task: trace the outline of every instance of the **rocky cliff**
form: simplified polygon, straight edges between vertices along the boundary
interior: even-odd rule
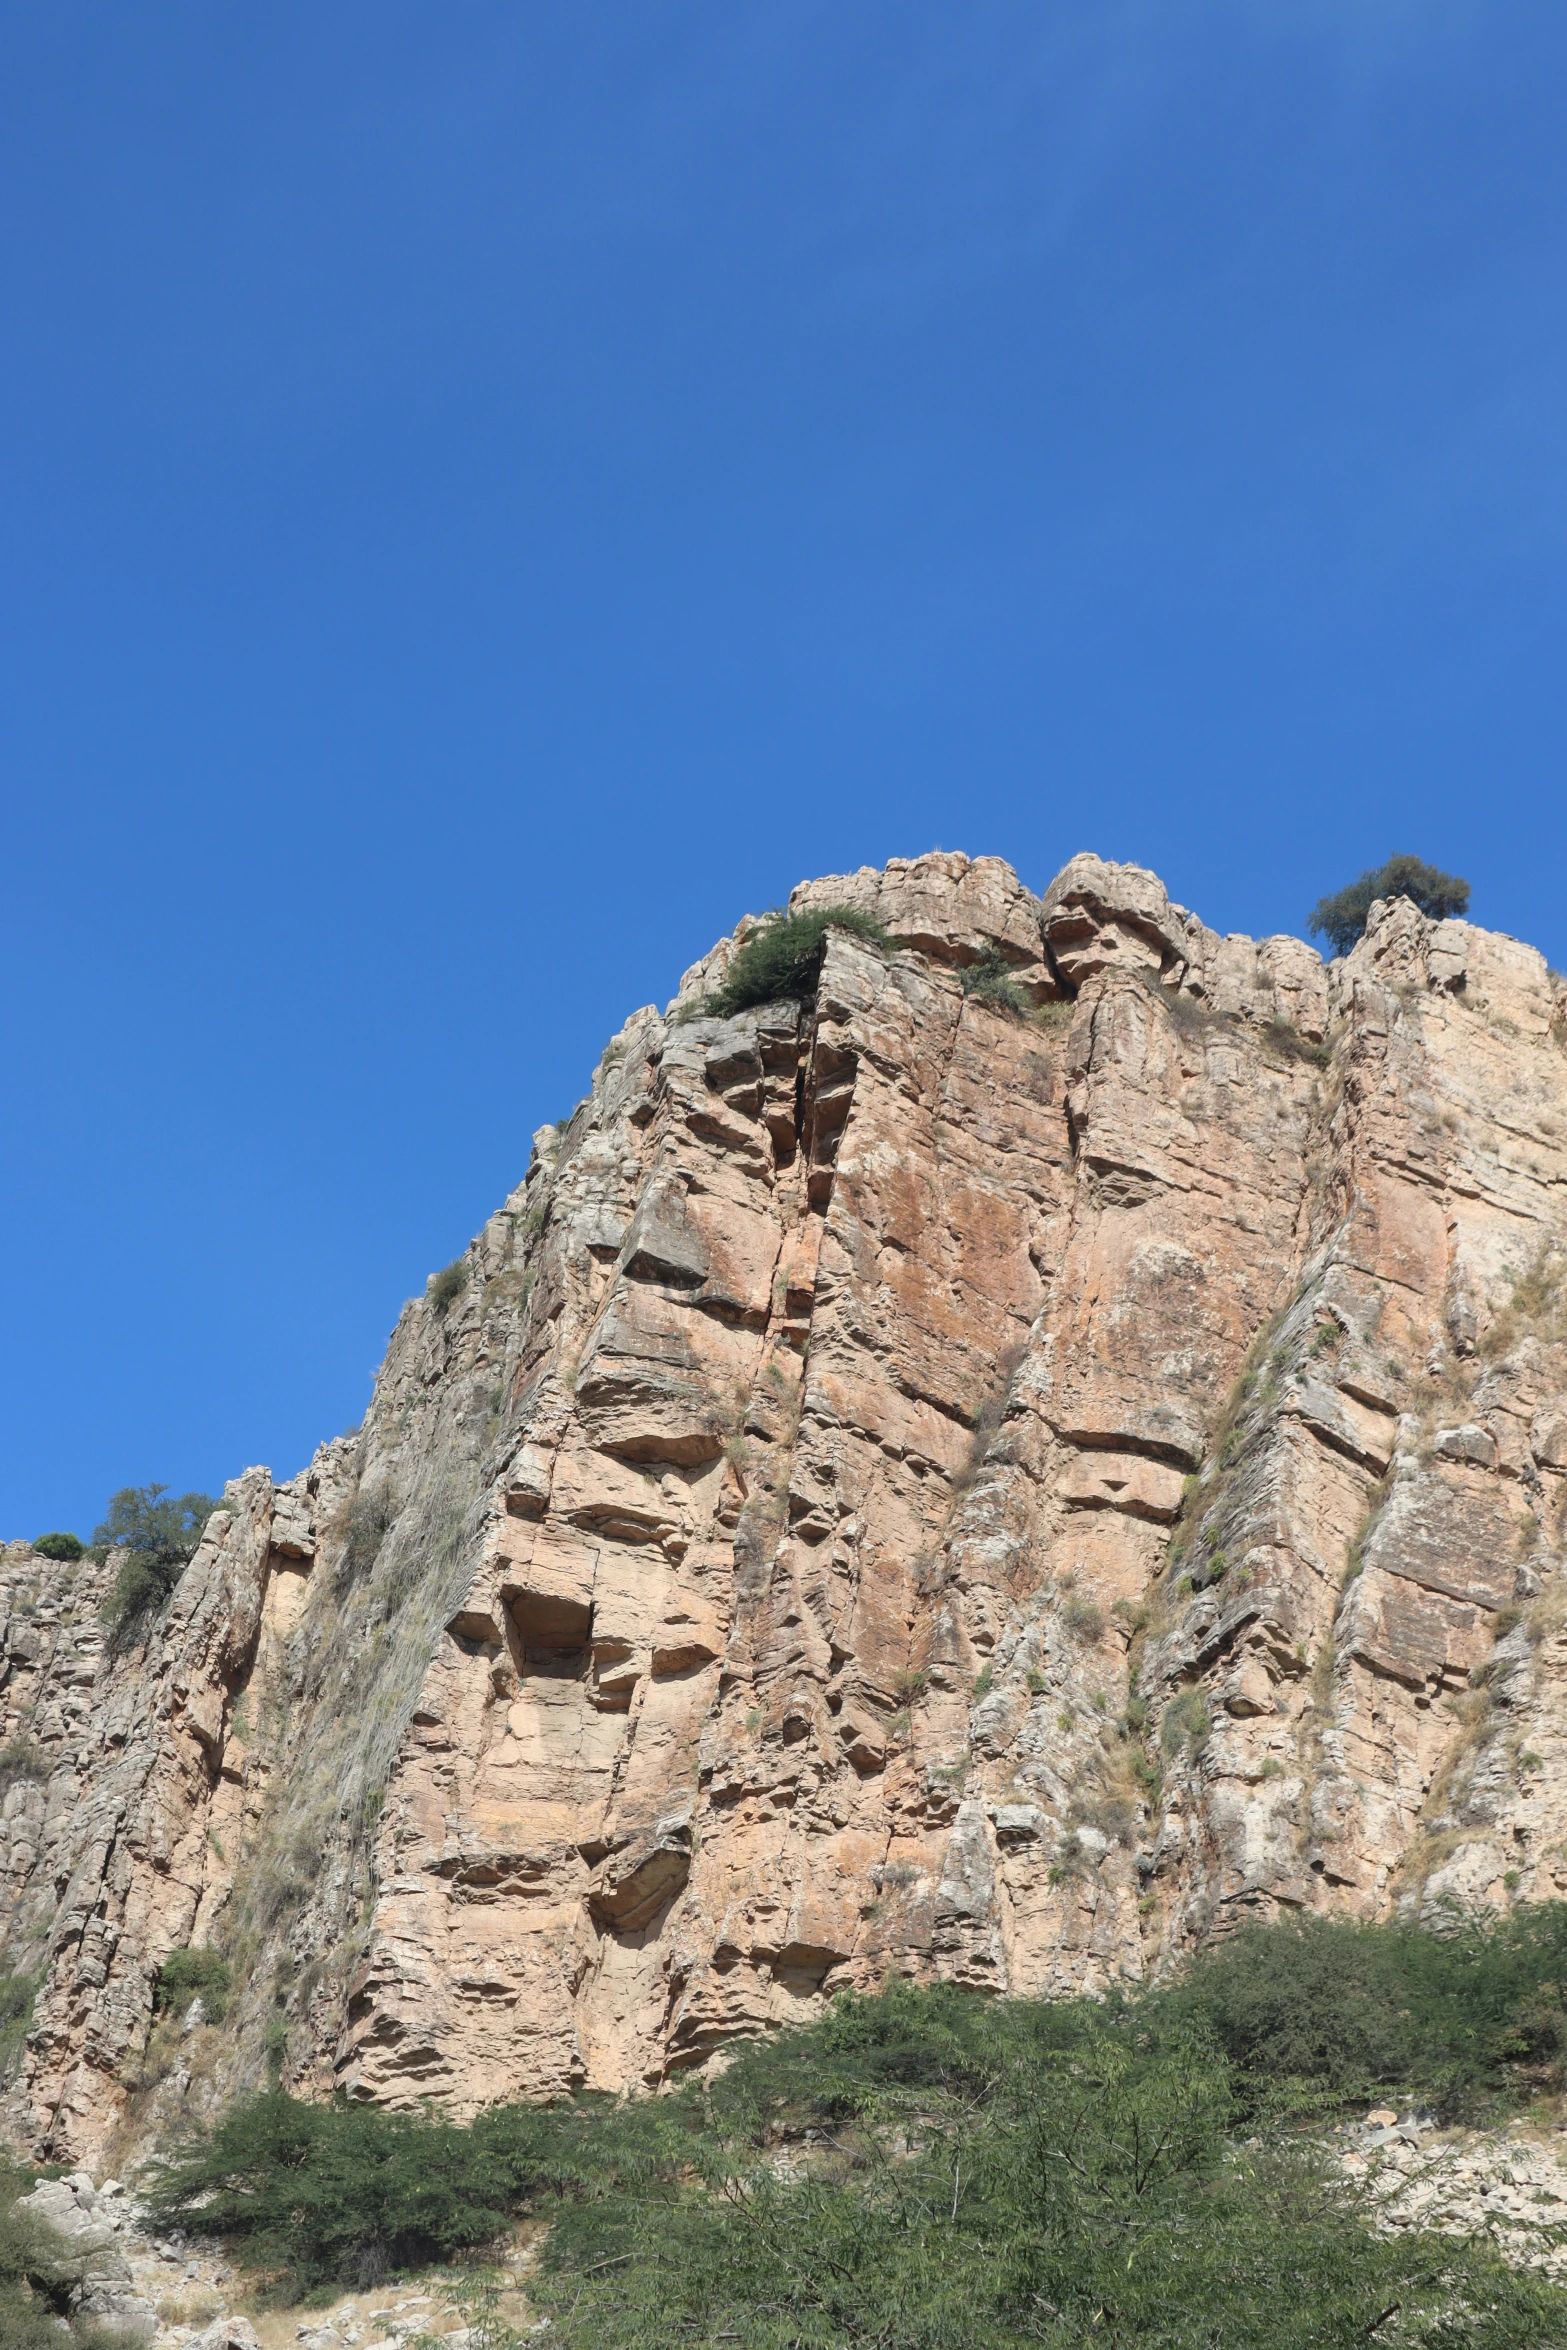
[[[720,1020],[701,1015],[748,925],[612,1039],[571,1121],[539,1135],[527,1177],[444,1280],[402,1314],[364,1424],[286,1485],[246,1471],[162,1616],[136,1644],[106,1653],[95,1615],[105,1569],[4,1552],[3,1970],[38,1981],[12,2119],[38,2149],[91,2162],[165,2117],[273,2073],[306,2092],[455,2105],[649,2082],[890,1971],[1036,1995],[1142,1976],[1239,1915],[1319,1908],[1376,1917],[1567,1892],[1567,984],[1514,940],[1385,902],[1350,956],[1327,967],[1300,941],[1216,936],[1141,869],[1076,857],[1038,900],[1001,861],[939,854],[801,886],[791,904],[872,912],[891,944],[831,929],[817,994]],[[173,1948],[211,1940],[230,1954],[238,1993],[224,2027],[152,2016],[155,1972]],[[1015,1001],[963,982],[1005,965]]]

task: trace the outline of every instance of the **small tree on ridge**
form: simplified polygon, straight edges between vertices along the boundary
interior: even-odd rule
[[[1364,872],[1356,882],[1317,903],[1309,919],[1310,931],[1327,937],[1336,955],[1346,954],[1363,933],[1371,905],[1379,898],[1406,896],[1428,917],[1439,920],[1464,914],[1471,894],[1468,881],[1445,873],[1409,854],[1391,857],[1381,867]]]

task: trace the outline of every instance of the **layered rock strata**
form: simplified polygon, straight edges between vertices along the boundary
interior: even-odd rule
[[[364,1426],[285,1486],[247,1471],[160,1621],[134,1650],[104,1655],[91,1618],[91,1574],[6,1553],[13,1636],[5,1736],[33,1760],[5,1798],[12,1960],[41,1976],[15,2107],[33,2144],[83,2160],[166,2110],[275,2070],[304,2091],[453,2105],[654,2083],[851,1985],[905,1973],[1037,1996],[1139,1978],[1237,1917],[1307,1909],[1428,1915],[1567,1892],[1567,985],[1514,940],[1381,903],[1352,955],[1327,967],[1300,941],[1216,936],[1140,869],[1076,857],[1037,900],[1001,861],[940,854],[803,885],[790,903],[874,913],[890,944],[830,929],[817,993],[717,1021],[702,1012],[749,925],[610,1041],[586,1098],[446,1281],[402,1314]],[[205,2057],[148,2065],[154,1975],[171,1948],[211,1939],[233,1954],[239,1998]]]

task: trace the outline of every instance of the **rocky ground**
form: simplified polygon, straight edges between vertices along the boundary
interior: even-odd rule
[[[403,2350],[418,2338],[439,2338],[448,2350],[467,2350],[469,2335],[461,2311],[445,2291],[404,2283],[349,2296],[305,2316],[298,2312],[244,2312],[238,2305],[251,2297],[220,2248],[150,2231],[133,2192],[111,2178],[95,2184],[86,2171],[40,2183],[18,2207],[55,2227],[85,2261],[88,2274],[73,2303],[80,2316],[99,2320],[152,2350],[298,2350]]]
[[[1567,2281],[1567,2124],[1548,2126],[1521,2119],[1495,2131],[1444,2131],[1416,2111],[1399,2114],[1385,2107],[1335,2133],[1334,2148],[1344,2175],[1363,2185],[1382,2227],[1389,2229],[1432,2228],[1444,2233],[1488,2236],[1511,2263],[1538,2268],[1558,2282]]]

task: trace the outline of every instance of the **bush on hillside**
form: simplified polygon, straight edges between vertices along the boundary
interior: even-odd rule
[[[844,1997],[812,2026],[739,2049],[723,2075],[654,2098],[498,2109],[461,2128],[434,2114],[301,2105],[280,2094],[252,2099],[164,2164],[150,2191],[156,2221],[227,2237],[286,2293],[358,2283],[489,2243],[524,2209],[551,2222],[531,2294],[561,2345],[602,2350],[724,2340],[757,2350],[881,2343],[907,2350],[1009,2350],[1023,2342],[1145,2350],[1323,2350],[1373,2339],[1396,2305],[1399,2341],[1433,2350],[1525,2350],[1567,2340],[1567,2294],[1456,2238],[1372,2234],[1360,2203],[1289,2122],[1308,2082],[1320,2105],[1392,2077],[1417,2094],[1443,2095],[1459,2059],[1488,2096],[1529,2093],[1562,1976],[1567,1907],[1443,1939],[1406,1929],[1287,1927],[1243,1931],[1167,1990],[1054,2003],[989,2000],[947,1985]],[[1331,2021],[1344,2005],[1347,2055]]]
[[[829,906],[798,913],[774,912],[741,945],[731,962],[724,983],[705,999],[702,1009],[706,1015],[725,1019],[756,1005],[790,997],[807,998],[815,992],[829,928],[839,928],[878,946],[888,943],[885,928],[871,916],[850,906]]]
[[[106,1628],[119,1639],[126,1638],[147,1615],[159,1609],[171,1594],[198,1547],[209,1516],[222,1505],[210,1496],[192,1492],[175,1498],[162,1483],[118,1490],[111,1498],[105,1520],[95,1532],[94,1543],[120,1562],[116,1581],[101,1610]]]
[[[1363,933],[1371,906],[1379,898],[1406,896],[1426,915],[1436,920],[1462,915],[1469,904],[1470,886],[1465,880],[1444,873],[1412,856],[1400,855],[1362,874],[1359,880],[1334,895],[1320,900],[1309,918],[1310,931],[1327,937],[1336,955],[1346,954]]]
[[[11,1787],[24,1781],[40,1782],[48,1778],[50,1771],[49,1759],[46,1751],[39,1742],[24,1731],[0,1747],[0,1799],[10,1792]]]
[[[434,2113],[395,2113],[359,2104],[310,2105],[275,2090],[239,2102],[213,2130],[188,2142],[152,2174],[148,2206],[159,2221],[193,2234],[231,2238],[254,2267],[273,2276],[290,2298],[333,2283],[365,2288],[411,2266],[445,2260],[501,2235],[518,2207],[539,2194],[579,2188],[587,2174],[572,2148],[596,2109],[501,2108],[462,2126]]]
[[[922,2089],[889,2093],[824,2138],[782,2148],[757,2136],[702,2144],[692,2174],[572,2207],[553,2225],[533,2296],[552,2319],[551,2339],[578,2350],[649,2350],[655,2343],[728,2341],[764,2350],[878,2343],[914,2350],[1012,2350],[1026,2342],[1165,2350],[1305,2350],[1367,2341],[1396,2309],[1400,2341],[1451,2350],[1516,2350],[1561,2339],[1567,2296],[1472,2245],[1370,2232],[1347,2190],[1302,2146],[1240,2148],[1231,2133],[1230,2077],[1221,2057],[1194,2040],[1148,2040],[1121,2024],[1082,2014],[1067,2045],[1016,2050],[977,2100]],[[792,2050],[802,2070],[814,2054],[807,2035]]]
[[[344,1544],[334,1575],[334,1587],[340,1595],[352,1581],[369,1576],[396,1515],[389,1492],[384,1485],[357,1489],[339,1525]]]
[[[57,1563],[73,1563],[84,1557],[87,1546],[74,1533],[55,1531],[40,1535],[32,1545],[37,1554]]]
[[[1497,1923],[1458,1925],[1450,1934],[1309,1917],[1289,1926],[1245,1928],[1195,1961],[1180,1984],[1156,1995],[1158,2005],[1207,2030],[1231,2062],[1249,2103],[1262,2102],[1285,2085],[1321,2104],[1408,2090],[1453,2119],[1567,2083],[1567,1902],[1518,1909]]]

